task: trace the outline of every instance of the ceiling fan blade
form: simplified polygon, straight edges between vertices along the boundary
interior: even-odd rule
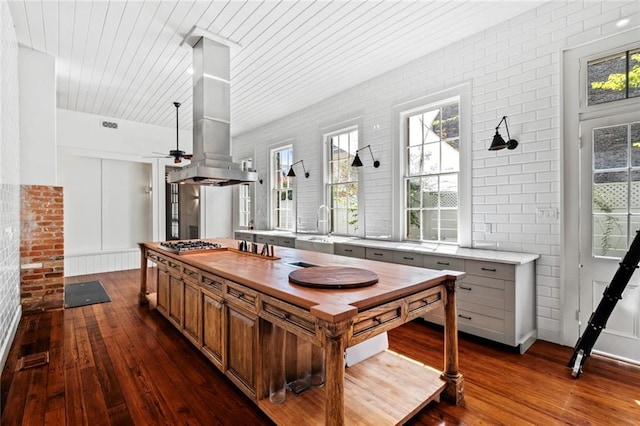
[[[193,156],[193,154],[186,154],[182,156],[184,157],[183,158],[187,159],[191,159]]]
[[[152,151],[153,154],[166,155],[166,153],[162,152]]]
[[[161,156],[145,156],[141,158],[173,158],[170,156],[163,155]]]

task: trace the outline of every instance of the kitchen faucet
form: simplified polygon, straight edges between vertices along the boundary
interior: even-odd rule
[[[318,208],[317,215],[317,223],[316,230],[319,234],[326,235],[330,234],[329,229],[329,218],[330,210],[328,206],[323,204]],[[324,209],[325,213],[323,221],[320,219],[321,213]],[[323,227],[322,232],[320,229],[320,223],[323,223]]]

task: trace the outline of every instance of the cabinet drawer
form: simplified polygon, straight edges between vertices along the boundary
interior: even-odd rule
[[[444,297],[445,290],[440,287],[432,288],[406,298],[405,299],[407,307],[407,320],[412,320],[422,315],[439,307],[443,306]]]
[[[505,298],[504,281],[479,277],[469,276],[467,275],[458,285],[456,292],[459,301],[465,301],[488,307],[502,310],[506,308]],[[486,281],[483,280],[493,280],[493,286],[480,285]]]
[[[179,262],[169,259],[167,259],[167,263],[166,264],[169,271],[170,272],[177,276],[181,276],[182,272],[182,264]]]
[[[398,251],[393,252],[393,259],[394,263],[404,264],[406,265],[422,267],[424,262],[422,254]]]
[[[268,243],[270,245],[279,245],[279,239],[278,237],[270,236],[266,236],[264,242]]]
[[[334,253],[338,255],[353,257],[360,258],[365,258],[365,251],[364,247],[357,246],[345,245],[337,243],[334,243]]]
[[[260,243],[266,243],[267,241],[267,237],[263,235],[255,235],[255,242]]]
[[[200,277],[200,282],[206,289],[211,291],[215,294],[222,296],[224,287],[224,279],[213,274],[208,273],[203,271]]]
[[[190,281],[195,284],[199,282],[199,273],[197,269],[188,265],[182,265],[182,270],[183,278]]]
[[[505,322],[504,318],[497,318],[475,312],[468,311],[460,308],[457,313],[457,319],[459,327],[459,330],[473,334],[481,337],[488,338],[500,342],[504,342],[505,337]]]
[[[394,252],[393,250],[374,248],[367,247],[365,250],[365,257],[366,259],[382,261],[387,262],[393,262],[393,258]]]
[[[436,270],[444,270],[465,271],[465,260],[463,259],[440,256],[424,255],[424,260],[423,267]]]
[[[281,301],[262,295],[261,302],[262,307],[259,316],[297,335],[302,335],[315,341],[316,340],[315,323],[315,318],[309,312],[297,307]]]
[[[515,281],[515,266],[510,264],[505,264],[493,262],[487,262],[471,260],[466,260],[466,267],[465,272],[470,275],[475,275],[493,278],[505,279],[506,280]]]
[[[235,232],[234,235],[236,240],[242,240],[254,242],[254,234],[250,233],[240,232]]]
[[[279,237],[278,240],[278,244],[281,246],[288,247],[292,247],[292,249],[295,245],[295,239],[293,238],[283,237]]]
[[[397,326],[403,321],[402,316],[402,301],[397,301],[386,304],[370,309],[359,314],[354,318],[353,333],[349,346],[359,343],[381,333]]]
[[[249,312],[257,312],[258,293],[248,288],[236,283],[230,281],[226,281],[226,293],[224,299],[231,303],[249,310]]]

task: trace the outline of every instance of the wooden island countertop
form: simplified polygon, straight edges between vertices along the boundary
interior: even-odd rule
[[[463,377],[458,371],[455,283],[464,274],[453,271],[438,271],[408,266],[279,247],[272,258],[237,251],[237,240],[206,240],[220,244],[226,249],[179,255],[165,249],[156,242],[141,243],[141,281],[139,303],[148,304],[147,272],[148,260],[156,264],[158,272],[156,285],[158,310],[170,320],[207,355],[208,335],[221,339],[221,355],[211,360],[249,396],[278,424],[355,424],[375,419],[377,424],[402,424],[430,401],[441,395],[456,404],[463,399]],[[421,316],[427,311],[445,305],[445,369],[441,372],[394,355],[388,351],[347,369],[345,380],[344,353],[346,348]],[[325,349],[325,386],[299,396],[290,397],[282,404],[271,404],[268,399],[269,339],[273,326],[278,326],[301,339]],[[291,283],[288,274],[299,269],[298,262],[322,266],[339,266],[362,269],[376,273],[379,281],[371,286],[343,289],[318,289]],[[221,308],[219,332],[206,334],[211,326],[210,319],[203,315],[210,305],[202,305],[205,296],[216,301]],[[238,347],[247,352],[236,360]],[[248,342],[237,343],[238,336],[244,336]],[[390,387],[380,386],[381,379]],[[380,376],[380,369],[389,370]],[[245,330],[235,329],[237,324]],[[248,354],[252,360],[247,365]]]

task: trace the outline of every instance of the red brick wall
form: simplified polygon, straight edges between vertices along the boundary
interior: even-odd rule
[[[64,229],[63,206],[63,187],[31,185],[21,185],[21,244],[20,248],[21,256],[21,301],[23,312],[36,311],[63,308],[64,300]]]

